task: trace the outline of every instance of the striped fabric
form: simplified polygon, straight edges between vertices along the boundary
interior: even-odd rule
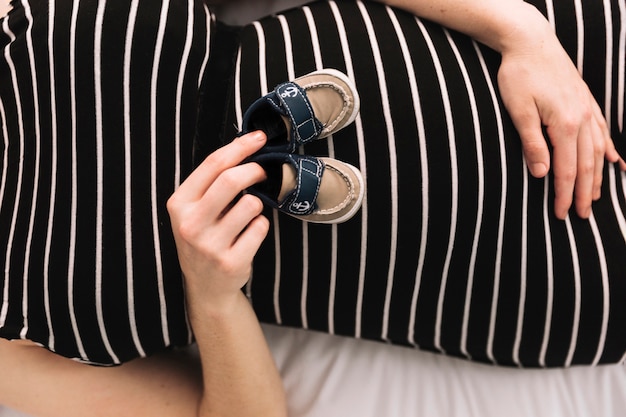
[[[0,336],[6,338],[28,338],[64,356],[91,363],[115,364],[171,346],[190,343],[190,334],[185,315],[180,272],[164,202],[192,168],[191,154],[200,79],[207,62],[212,18],[201,0],[140,1],[20,0],[6,19],[0,20],[0,115],[2,130],[0,204]]]
[[[306,154],[329,155],[361,167],[368,189],[362,212],[347,223],[333,226],[308,224],[269,212],[274,227],[256,259],[254,276],[247,290],[262,321],[426,349],[495,364],[530,367],[549,367],[619,362],[626,352],[626,176],[611,164],[604,171],[603,199],[595,204],[590,220],[582,220],[573,213],[563,222],[553,217],[553,182],[531,178],[525,167],[518,136],[498,96],[496,81],[499,55],[464,36],[374,2],[339,0],[318,2],[251,24],[243,30],[240,50],[237,55],[224,136],[233,137],[246,106],[281,82],[323,67],[337,68],[353,78],[361,95],[362,111],[354,124],[328,139],[306,146]],[[548,17],[603,108],[621,155],[626,156],[624,93],[626,34],[626,4],[625,0],[537,2],[536,6]]]

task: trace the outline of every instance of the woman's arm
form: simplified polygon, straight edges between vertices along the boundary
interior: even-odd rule
[[[230,204],[240,191],[264,178],[264,171],[256,164],[237,165],[264,144],[265,135],[253,133],[242,137],[211,155],[180,187],[168,204],[185,279],[190,320],[196,337],[201,360],[184,352],[168,352],[109,368],[89,366],[61,357],[29,342],[0,340],[0,403],[36,416],[66,417],[103,416],[125,417],[157,416],[256,416],[269,417],[286,415],[286,405],[281,381],[255,315],[240,289],[249,278],[251,261],[268,229],[268,221],[260,215],[262,204],[255,197],[246,196],[234,204]]]
[[[237,165],[244,159],[262,146],[266,139],[262,132],[254,132],[241,137],[210,155],[181,186],[168,203],[179,259],[185,279],[189,316],[200,350],[203,366],[204,387],[200,410],[202,415],[237,416],[286,416],[285,400],[281,381],[255,315],[241,290],[250,277],[252,260],[269,229],[269,221],[261,215],[263,204],[257,197],[247,194],[232,203],[242,191],[265,178],[265,171],[257,164]]]
[[[562,47],[548,22],[535,7],[520,0],[377,0],[404,9],[412,13],[468,35],[502,54],[502,62],[498,77],[500,91],[505,105],[521,137],[527,163],[532,174],[537,177],[544,177],[552,165],[555,181],[555,212],[558,218],[565,218],[574,200],[578,215],[585,218],[589,216],[592,201],[600,197],[604,158],[611,162],[620,162],[621,168],[626,170],[626,164],[617,154],[602,112],[579,73]],[[541,127],[546,128],[553,150],[552,160]]]

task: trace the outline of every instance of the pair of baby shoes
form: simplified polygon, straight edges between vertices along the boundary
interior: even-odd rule
[[[333,69],[325,69],[314,72],[277,86],[274,91],[255,101],[246,111],[243,117],[241,134],[261,129],[267,136],[267,144],[247,161],[259,163],[267,172],[267,180],[246,190],[251,194],[258,196],[265,204],[304,221],[319,223],[342,223],[355,215],[361,206],[365,190],[363,178],[359,170],[350,164],[328,157],[316,157],[297,153],[300,147],[314,140],[327,137],[353,122],[359,111],[359,96],[351,80],[345,74]]]

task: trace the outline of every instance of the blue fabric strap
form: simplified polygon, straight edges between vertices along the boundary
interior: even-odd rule
[[[322,123],[316,119],[312,106],[306,95],[305,91],[299,86],[292,82],[287,82],[277,86],[275,89],[276,96],[280,102],[280,109],[290,120],[292,127],[291,133],[293,150],[295,150],[296,146],[302,145],[317,138],[320,134],[323,128]]]
[[[322,161],[314,157],[298,155],[297,154],[288,156],[289,162],[296,168],[297,182],[294,191],[286,197],[279,207],[282,210],[295,215],[307,215],[312,213],[317,207],[316,202],[324,169],[324,165]]]

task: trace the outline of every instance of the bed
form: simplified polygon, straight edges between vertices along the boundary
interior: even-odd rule
[[[418,350],[292,328],[264,325],[264,331],[281,372],[287,392],[291,417],[409,417],[426,416],[449,417],[621,417],[626,416],[626,366],[574,367],[566,369],[532,370],[489,366]],[[0,406],[0,417],[28,417],[24,415]]]
[[[591,367],[578,367],[542,370],[491,366],[418,350],[377,342],[331,335],[314,331],[264,324],[263,329],[283,378],[288,396],[290,417],[333,417],[338,416],[382,417],[430,416],[447,417],[493,417],[497,416],[518,417],[526,416],[541,417],[626,417],[626,364]],[[301,0],[254,0],[245,11],[240,5],[236,10],[227,7],[219,11],[222,19],[234,24],[244,23],[266,13],[305,2]],[[28,417],[23,414],[0,406],[0,417]]]

